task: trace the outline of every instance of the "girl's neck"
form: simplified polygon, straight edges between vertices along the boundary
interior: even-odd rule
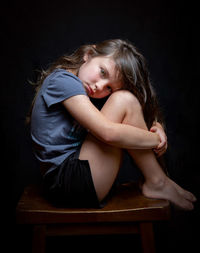
[[[78,70],[74,69],[67,69],[65,70],[75,75],[76,77],[78,74]]]

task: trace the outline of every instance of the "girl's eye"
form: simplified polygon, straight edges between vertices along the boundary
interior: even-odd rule
[[[107,90],[111,93],[112,93],[112,88],[109,86],[107,86]]]
[[[106,73],[104,69],[102,68],[100,68],[100,70],[101,76],[105,77]]]

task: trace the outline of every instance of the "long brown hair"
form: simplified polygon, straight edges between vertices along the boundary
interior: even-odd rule
[[[142,54],[138,51],[134,45],[128,41],[117,39],[113,40],[106,40],[100,43],[93,45],[84,45],[77,49],[73,54],[69,55],[64,55],[52,64],[46,71],[42,71],[40,77],[37,82],[36,95],[40,88],[45,78],[55,69],[61,68],[72,72],[78,74],[79,68],[84,62],[83,58],[86,53],[90,53],[91,57],[104,56],[110,56],[114,61],[116,65],[117,70],[119,70],[120,76],[124,85],[123,88],[130,91],[136,96],[140,103],[142,107],[143,112],[145,121],[149,129],[152,125],[153,121],[158,120],[162,123],[163,119],[159,108],[157,98],[154,90],[151,84],[147,67],[146,61]],[[33,106],[36,96],[35,97],[31,106]]]

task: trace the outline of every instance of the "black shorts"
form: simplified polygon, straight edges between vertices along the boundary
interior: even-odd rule
[[[83,207],[100,208],[104,206],[103,202],[100,203],[97,197],[92,178],[89,163],[87,160],[79,160],[78,158],[79,152],[77,151],[69,156],[64,162],[51,172],[47,173],[44,177],[43,185],[44,187],[44,192],[46,196],[54,205],[66,207]]]

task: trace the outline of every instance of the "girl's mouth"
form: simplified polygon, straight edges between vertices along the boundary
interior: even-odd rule
[[[94,92],[91,87],[87,84],[86,85],[88,92],[89,90],[89,95],[93,95],[94,93]]]

